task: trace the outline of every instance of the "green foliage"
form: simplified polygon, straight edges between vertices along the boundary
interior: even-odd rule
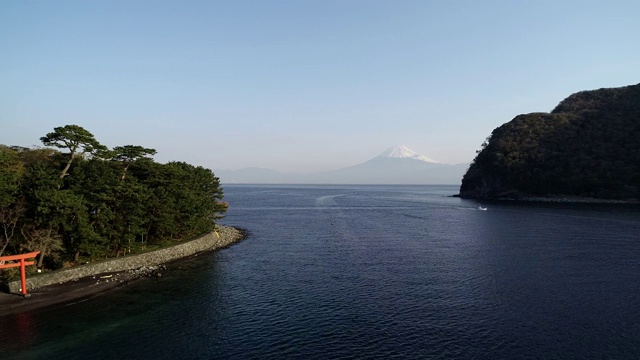
[[[15,152],[8,148],[4,147],[0,147],[0,207],[4,207],[9,205],[15,201],[15,197],[19,187],[19,181],[21,174],[22,168],[16,159]]]
[[[45,146],[51,146],[63,149],[67,149],[71,153],[76,153],[80,152],[85,153],[92,153],[99,150],[106,150],[106,148],[99,143],[92,134],[83,128],[77,125],[66,125],[66,126],[54,128],[54,131],[40,138]]]
[[[91,133],[76,125],[67,125],[56,129],[40,139],[45,145],[67,150],[65,154],[55,150],[0,146],[0,229],[3,235],[0,239],[0,255],[41,250],[38,266],[60,267],[63,261],[77,262],[82,258],[89,259],[120,256],[132,252],[144,250],[147,246],[166,245],[208,232],[226,209],[222,204],[222,192],[218,179],[210,170],[179,162],[160,164],[149,158],[157,152],[153,149],[130,145],[122,146],[109,150],[98,142]],[[94,156],[76,156],[87,152]]]
[[[511,121],[495,129],[476,157],[463,179],[460,191],[460,196],[484,198],[530,196],[550,196],[567,195],[609,199],[640,199],[640,84],[621,88],[587,91],[574,94],[564,100],[550,113],[536,113],[517,116]]]
[[[83,154],[87,153],[95,155],[104,154],[108,152],[107,148],[99,143],[92,134],[83,128],[77,125],[68,125],[61,127],[56,127],[53,132],[49,133],[40,139],[45,146],[50,146],[68,150],[69,152],[69,158],[65,166],[60,173],[60,180],[65,177],[72,163],[78,154]]]
[[[111,156],[112,160],[121,162],[124,164],[121,176],[121,180],[124,180],[127,171],[132,162],[141,159],[157,154],[155,149],[146,148],[139,146],[127,145],[125,146],[121,146],[115,147],[112,151]]]
[[[141,162],[132,168],[132,172],[151,192],[146,213],[151,214],[148,240],[152,243],[167,238],[183,239],[193,237],[211,230],[211,226],[221,213],[225,211],[221,201],[223,195],[219,185],[219,179],[208,169],[197,167],[181,162],[171,162],[165,165],[161,165],[150,162]]]

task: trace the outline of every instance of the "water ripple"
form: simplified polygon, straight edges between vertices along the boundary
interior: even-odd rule
[[[555,205],[489,204],[489,211],[475,211],[477,203],[443,196],[441,187],[385,187],[244,187],[225,189],[231,206],[226,223],[251,229],[251,238],[223,251],[197,257],[157,279],[150,279],[67,307],[30,314],[28,332],[18,340],[0,327],[0,338],[12,339],[12,345],[0,351],[1,358],[101,358],[284,359],[562,359],[640,358],[640,305],[639,212],[626,208]]]

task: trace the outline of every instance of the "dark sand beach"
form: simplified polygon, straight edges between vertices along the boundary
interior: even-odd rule
[[[28,311],[36,309],[83,299],[119,286],[124,285],[138,278],[135,274],[125,272],[116,273],[108,273],[91,276],[63,283],[51,285],[36,289],[30,290],[27,297],[17,294],[12,294],[4,292],[0,292],[0,317],[16,313]]]

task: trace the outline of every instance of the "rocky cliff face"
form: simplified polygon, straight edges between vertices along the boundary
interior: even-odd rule
[[[463,178],[459,196],[469,198],[517,198],[525,196],[576,196],[606,199],[640,199],[640,84],[626,87],[585,91],[574,94],[565,99],[550,113],[536,113],[520,115],[509,122],[495,129],[485,143]]]

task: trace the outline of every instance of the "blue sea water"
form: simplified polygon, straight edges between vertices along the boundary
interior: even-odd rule
[[[449,197],[458,191],[454,186],[227,186],[224,190],[231,209],[222,223],[248,229],[249,238],[227,249],[197,256],[170,268],[162,278],[145,279],[82,301],[0,318],[0,359],[147,359],[152,358],[225,359],[640,359],[640,210],[637,205],[543,204],[508,202],[480,202]]]

